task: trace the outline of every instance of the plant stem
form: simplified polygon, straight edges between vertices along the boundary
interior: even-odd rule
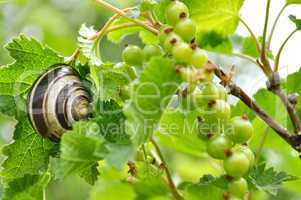
[[[267,41],[267,49],[270,49],[270,47],[273,35],[275,31],[277,25],[281,16],[289,4],[285,4],[280,11],[276,18],[274,23],[270,34]]]
[[[231,55],[238,57],[249,61],[256,65],[257,65],[259,64],[255,61],[257,60],[255,60],[251,57],[243,54],[238,53],[234,53]]]
[[[183,200],[183,198],[179,193],[174,182],[173,182],[170,171],[169,171],[168,167],[161,150],[156,142],[152,137],[151,140],[150,140],[153,145],[154,146],[157,153],[161,161],[164,166],[165,172],[168,180],[169,186],[173,195],[176,200]]]
[[[246,22],[245,20],[240,17],[239,18],[240,22],[243,24],[250,34],[251,36],[254,40],[256,44],[257,51],[260,53],[261,51],[260,44],[255,34],[251,28]]]
[[[138,25],[134,23],[130,22],[128,23],[123,24],[119,25],[113,26],[109,28],[106,30],[106,34],[110,32],[111,32],[125,28],[133,27],[137,27]]]
[[[255,160],[255,163],[258,163],[260,158],[261,152],[262,154],[263,147],[266,141],[268,134],[269,127],[267,127],[264,131],[264,132],[259,145],[258,148]]]
[[[266,42],[267,32],[269,20],[270,10],[270,6],[271,0],[267,0],[266,10],[265,21],[263,33],[263,37],[261,51],[261,61],[263,64],[263,66],[268,73],[267,74],[268,77],[272,72],[272,70],[268,59],[266,50],[267,50]]]
[[[296,29],[291,33],[289,35],[283,43],[280,48],[277,54],[275,61],[274,71],[277,72],[279,69],[280,58],[283,50],[285,46],[289,40],[298,30]]]
[[[291,104],[289,100],[288,99],[287,95],[285,95],[284,91],[280,87],[272,90],[272,92],[278,96],[281,100],[285,106],[289,115],[291,120],[294,127],[295,133],[298,134],[301,132],[301,124],[298,116],[297,115],[295,108],[295,106]]]
[[[128,17],[126,13],[122,10],[102,0],[96,0],[96,2],[100,4],[109,10],[110,10],[115,13],[135,23],[140,26],[144,27],[145,29],[150,31],[151,32],[155,34],[158,34],[158,30],[157,30],[154,28],[150,26],[139,20]]]

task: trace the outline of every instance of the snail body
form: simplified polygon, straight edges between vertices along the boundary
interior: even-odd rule
[[[36,81],[29,95],[28,108],[28,112],[30,120],[35,130],[41,135],[54,141],[58,141],[64,132],[71,129],[74,122],[88,118],[89,114],[89,109],[90,97],[88,92],[81,81],[79,75],[72,67],[65,65],[58,65],[45,73]]]

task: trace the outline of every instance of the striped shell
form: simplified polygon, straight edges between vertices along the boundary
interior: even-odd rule
[[[38,133],[54,141],[58,141],[64,132],[71,129],[73,122],[88,118],[89,112],[89,106],[90,98],[86,89],[83,85],[79,77],[79,74],[72,68],[66,65],[59,65],[43,74],[36,82],[32,89],[31,93],[29,95],[28,109],[29,117],[33,126]]]

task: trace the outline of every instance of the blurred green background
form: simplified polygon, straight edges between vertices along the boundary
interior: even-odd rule
[[[105,21],[112,13],[104,10],[96,5],[93,1],[85,0],[0,0],[0,45],[1,47],[13,37],[22,32],[26,35],[34,37],[51,47],[65,56],[70,56],[76,47],[77,33],[81,24],[94,25],[97,30],[103,25]],[[207,173],[218,174],[222,173],[221,169],[216,161],[209,159],[205,156],[200,158],[178,153],[177,155],[172,150],[166,149],[165,151],[172,169],[179,172],[177,180],[183,179],[189,181],[197,181],[199,177]],[[269,164],[275,166],[277,169],[287,171],[293,175],[301,176],[301,162],[285,143],[275,136],[270,134],[264,152]],[[47,199],[52,200],[64,200],[68,199],[77,200],[83,200],[88,198],[90,186],[81,179],[77,177],[70,177],[63,181],[52,181],[46,192]],[[237,64],[238,77],[236,78],[238,82],[245,84],[252,78],[256,77],[256,80],[261,80],[258,71],[254,70],[250,63],[238,59],[210,54],[215,60],[224,66],[228,66],[233,63]],[[297,181],[286,184],[280,192],[277,198],[267,196],[262,193],[255,194],[253,199],[282,200],[301,200],[301,181]],[[129,36],[127,40],[119,45],[109,43],[106,39],[101,45],[103,59],[115,62],[120,61],[121,50],[126,43],[140,43],[136,36]],[[12,119],[0,116],[0,144],[2,145],[10,141],[14,125],[16,122]],[[109,1],[120,8],[135,4],[135,0],[112,0]],[[12,61],[4,48],[0,48],[0,65],[8,63]],[[260,81],[249,87],[242,85],[253,94],[260,84]],[[255,138],[253,144],[257,148],[259,139]],[[282,154],[277,154],[275,147],[282,150]],[[250,72],[253,76],[246,79],[246,74],[250,75]],[[259,122],[257,126],[263,126]],[[254,2],[250,0],[248,2]]]

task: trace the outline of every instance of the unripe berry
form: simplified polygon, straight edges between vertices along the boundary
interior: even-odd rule
[[[166,52],[171,53],[173,50],[174,46],[178,45],[177,44],[182,42],[182,40],[178,35],[174,33],[170,33],[166,38],[164,44],[164,50],[165,48]]]
[[[241,152],[237,151],[234,151],[231,156],[227,157],[224,162],[224,168],[227,174],[232,177],[237,178],[239,178],[245,175],[249,170],[250,164],[249,160],[245,154]]]
[[[188,42],[192,41],[195,37],[196,31],[196,25],[192,20],[188,18],[183,18],[185,19],[181,19],[176,25],[175,28],[175,32],[180,36],[187,42]]]
[[[194,67],[198,68],[202,68],[208,61],[208,57],[206,52],[203,50],[198,48],[196,49],[195,49],[192,56],[191,63]]]
[[[125,62],[129,65],[135,66],[139,66],[142,65],[144,58],[143,52],[142,51],[138,46],[130,45],[123,50],[122,57],[124,61]]]
[[[230,105],[226,102],[222,100],[213,100],[208,103],[207,108],[204,112],[204,118],[209,122],[216,122],[220,120],[221,121],[226,121],[230,119],[231,115],[231,109]]]
[[[235,180],[232,180],[228,185],[228,189],[231,195],[238,197],[243,198],[248,191],[248,186],[247,182],[244,178],[240,178]]]
[[[189,10],[187,6],[183,3],[179,1],[176,0],[176,1],[171,2],[168,6],[166,10],[166,19],[168,24],[173,25],[177,24],[181,18],[187,17],[188,19],[189,15]]]
[[[188,44],[183,42],[179,42],[181,43],[177,43],[174,47],[172,53],[177,62],[184,63],[189,63],[191,59],[193,51],[192,50]]]
[[[157,45],[146,45],[143,50],[145,60],[148,61],[153,57],[155,56],[159,56],[163,55],[161,47]]]
[[[214,158],[218,159],[222,159],[226,158],[226,152],[231,150],[232,144],[232,143],[227,137],[223,136],[218,136],[209,140],[209,141],[207,144],[207,153]]]
[[[235,117],[231,119],[231,123],[229,124],[233,127],[233,131],[230,131],[228,134],[231,139],[236,143],[242,143],[240,144],[247,142],[251,137],[253,133],[253,127],[251,123],[248,119],[249,118],[242,116],[244,117]]]

